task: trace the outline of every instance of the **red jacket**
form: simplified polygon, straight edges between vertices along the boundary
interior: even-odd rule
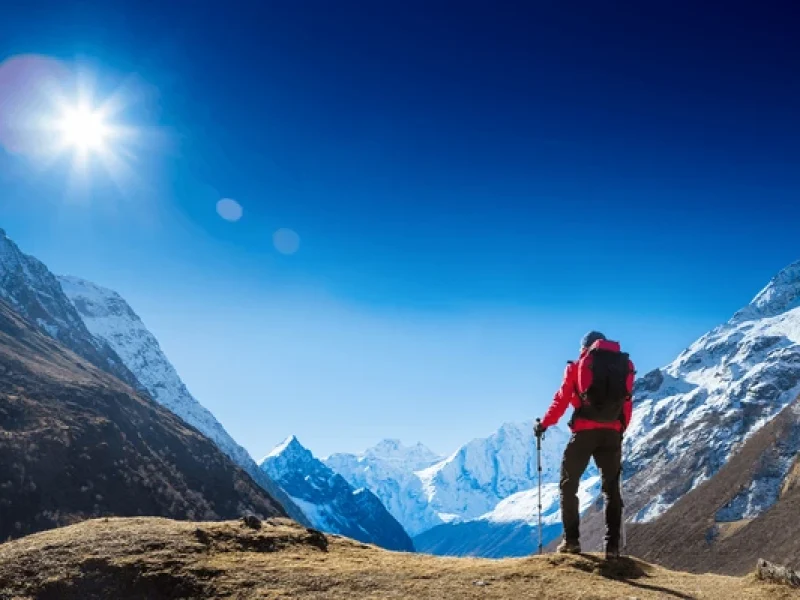
[[[577,382],[578,362],[568,364],[566,368],[560,389],[556,392],[553,402],[542,420],[542,427],[550,427],[558,423],[570,404],[576,410],[581,407],[581,401],[577,389]],[[570,423],[570,427],[573,432],[595,429],[613,429],[619,431],[623,430],[621,422],[603,423],[577,418]],[[625,424],[629,424],[632,414],[632,395],[623,403],[623,416]],[[628,392],[632,394],[634,382],[634,366],[631,361],[627,384]],[[619,352],[620,347],[618,343],[604,340],[596,343]],[[588,348],[581,351],[581,358],[587,353]]]

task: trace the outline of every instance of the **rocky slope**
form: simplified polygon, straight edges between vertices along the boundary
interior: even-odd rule
[[[624,488],[627,521],[634,523],[654,523],[687,494],[716,475],[748,440],[774,419],[800,392],[800,263],[794,263],[776,275],[756,297],[728,321],[700,338],[667,367],[650,372],[636,383],[633,419],[625,439]],[[586,548],[595,549],[601,546],[602,516],[591,508],[582,526],[582,540]],[[740,498],[736,506],[745,508],[750,519],[769,509],[772,496],[765,495],[758,486]]]
[[[625,438],[626,500],[634,522],[648,522],[663,514],[681,497],[718,472],[745,441],[773,418],[800,393],[800,263],[795,263],[781,272],[743,309],[727,322],[700,338],[667,367],[650,373],[637,383],[634,416]]]
[[[309,450],[302,446],[294,435],[276,448],[261,461],[260,467],[286,491],[297,505],[301,507],[314,526],[324,531],[343,535],[360,541],[377,545],[390,550],[414,551],[413,543],[403,528],[386,509],[378,498],[366,488],[355,489],[343,478],[313,456]]]
[[[670,567],[697,572],[710,571],[731,574],[743,574],[749,571],[756,560],[760,558],[800,568],[800,537],[798,533],[798,518],[800,514],[800,399],[796,399],[774,419],[749,438],[741,448],[717,474],[683,497],[663,515],[652,522],[632,525],[628,539],[628,552]]]
[[[228,459],[213,443],[168,411],[43,334],[0,299],[0,539],[19,536],[92,517],[107,515],[153,515],[184,519],[209,519],[232,518],[247,510],[265,516],[284,515],[280,505]]]
[[[0,545],[0,598],[57,600],[215,598],[280,598],[346,600],[357,598],[440,599],[444,598],[513,600],[524,598],[571,600],[575,598],[620,599],[702,598],[706,600],[788,600],[797,594],[787,587],[759,582],[754,579],[680,573],[626,559],[610,565],[595,555],[571,556],[552,555],[508,560],[449,559],[416,554],[390,552],[335,536],[324,536],[282,519],[269,520],[255,531],[238,523],[186,523],[161,519],[140,518],[90,521]]]
[[[191,395],[171,363],[163,352],[157,340],[123,298],[117,293],[76,277],[59,277],[61,288],[89,333],[114,352],[155,400],[215,442],[219,448],[237,464],[247,471],[258,483],[282,504],[290,516],[305,524],[310,524],[305,515],[273,481],[259,468],[246,450],[236,443],[214,416]]]
[[[0,297],[13,307],[15,311],[27,318],[42,331],[94,365],[112,374],[132,386],[138,385],[135,377],[125,366],[120,358],[108,344],[92,336],[71,303],[64,294],[56,277],[37,259],[21,252],[14,242],[0,228]]]

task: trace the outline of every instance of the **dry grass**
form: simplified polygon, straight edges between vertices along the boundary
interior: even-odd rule
[[[781,491],[781,497],[785,496],[799,487],[800,487],[800,457],[798,457],[784,481]]]
[[[366,598],[505,599],[537,598],[570,599],[632,598],[775,599],[798,597],[790,588],[758,582],[751,576],[741,578],[673,572],[628,558],[611,565],[595,555],[569,556],[553,555],[501,561],[447,558],[389,552],[334,536],[324,536],[283,519],[268,521],[257,532],[237,522],[211,523],[179,522],[153,518],[93,520],[0,545],[0,598],[58,600],[105,598],[118,600],[176,598],[299,598],[344,599]]]
[[[717,524],[717,528],[719,539],[723,540],[732,536],[751,523],[753,519],[742,519],[742,520],[731,522],[721,522]]]

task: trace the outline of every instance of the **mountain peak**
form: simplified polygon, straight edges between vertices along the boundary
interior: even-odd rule
[[[422,468],[418,465],[427,465],[442,459],[438,455],[421,443],[418,443],[412,446],[407,446],[397,439],[384,439],[374,446],[365,451],[361,456],[391,462],[398,462],[409,465],[414,465],[414,468]]]
[[[129,304],[117,292],[77,277],[59,277],[55,284],[59,294],[63,295],[82,323],[95,338],[103,341],[155,400],[212,440],[226,455],[251,475],[258,484],[278,500],[292,517],[305,523],[309,523],[299,508],[295,506],[282,490],[259,468],[248,452],[237,443],[211,413],[192,396],[155,338]]]
[[[395,452],[404,447],[399,439],[383,439],[371,449],[380,452]]]
[[[48,336],[55,339],[96,366],[118,377],[133,387],[139,387],[139,383],[131,372],[121,364],[121,359],[110,346],[90,333],[76,309],[65,294],[56,276],[39,260],[22,252],[18,246],[3,232],[0,236],[0,297],[10,304],[18,313],[29,319]]]
[[[321,530],[354,538],[363,542],[376,544],[389,549],[408,551],[413,548],[413,543],[398,521],[393,517],[374,494],[361,486],[353,486],[343,477],[317,458],[301,444],[295,435],[291,435],[269,453],[260,463],[260,468],[278,483],[303,510],[315,527]]]
[[[754,298],[748,306],[736,313],[734,318],[738,320],[747,320],[761,318],[774,317],[800,306],[800,261],[796,261],[786,267],[776,274],[770,281]]]
[[[305,455],[311,456],[311,452],[303,446],[295,435],[291,435],[270,451],[259,463],[260,465],[269,459],[273,459],[280,456],[287,457],[301,457]]]

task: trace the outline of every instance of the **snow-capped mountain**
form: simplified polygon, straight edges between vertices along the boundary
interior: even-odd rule
[[[302,446],[295,436],[291,436],[267,455],[260,463],[260,467],[286,491],[312,522],[313,526],[327,532],[343,535],[366,543],[370,543],[392,550],[413,551],[413,544],[409,536],[373,493],[364,487],[355,489],[341,476],[313,456],[309,450]]]
[[[434,454],[421,445],[408,448],[393,440],[385,441],[360,455],[336,454],[326,459],[326,464],[354,485],[367,487],[375,493],[412,536],[417,550],[439,554],[487,556],[514,556],[530,554],[538,540],[537,524],[532,517],[537,481],[536,444],[532,421],[518,423],[506,423],[490,436],[471,441],[446,458],[437,460]],[[561,533],[557,484],[560,474],[561,455],[570,435],[558,426],[548,430],[542,445],[543,519],[543,537],[546,544]],[[596,469],[592,464],[585,475],[582,498],[585,507],[595,497],[598,486]]]
[[[669,568],[699,573],[708,572],[741,576],[751,571],[754,563],[761,558],[795,568],[800,567],[800,538],[797,534],[797,518],[800,505],[800,398],[796,398],[766,425],[747,439],[742,446],[715,475],[684,496],[662,516],[650,522],[633,524],[628,527],[628,547],[630,552],[645,560],[657,562]]]
[[[430,507],[422,488],[422,482],[415,473],[443,459],[421,444],[409,447],[402,445],[398,440],[385,440],[359,455],[341,453],[332,455],[323,461],[326,465],[341,475],[355,488],[366,488],[372,491],[380,500],[393,517],[399,521],[411,536],[442,523],[440,519]]]
[[[447,522],[415,536],[414,543],[419,551],[447,555],[465,555],[487,557],[522,556],[532,553],[538,544],[538,503],[536,443],[532,421],[520,423],[506,423],[493,435],[467,443],[447,459],[418,473],[431,506]],[[562,533],[558,487],[562,454],[570,435],[558,426],[548,429],[542,443],[542,543],[547,544]],[[580,494],[582,510],[590,506],[599,490],[599,477],[593,462],[584,474]]]
[[[649,522],[666,511],[682,496],[719,471],[746,440],[772,419],[800,393],[800,261],[782,271],[746,306],[725,323],[700,338],[666,367],[649,373],[636,385],[634,415],[625,440],[625,484],[626,502],[634,521]],[[749,519],[770,507],[759,498],[760,490],[754,487],[737,500],[736,507],[746,506]]]
[[[512,495],[498,503],[493,510],[475,519],[438,526],[415,537],[413,542],[419,551],[440,555],[469,556],[492,558],[527,556],[537,551],[539,539],[538,532],[538,488],[533,488]],[[559,484],[555,482],[542,484],[542,542],[545,546],[562,533]],[[579,491],[580,510],[585,512],[595,501],[601,489],[600,476],[595,471],[587,473],[582,481]]]
[[[43,332],[93,364],[134,387],[139,387],[135,377],[125,366],[120,358],[108,344],[92,336],[71,303],[64,294],[56,277],[37,259],[21,252],[14,242],[0,228],[0,294],[17,312],[31,321]]]
[[[448,458],[417,473],[429,504],[442,521],[449,522],[473,519],[492,511],[503,500],[519,492],[531,489],[537,482],[536,440],[533,431],[533,421],[517,423],[506,423],[490,436],[473,440],[460,448]],[[552,427],[547,433],[542,445],[542,480],[546,483],[558,481],[563,450],[570,435],[559,427]]]
[[[211,413],[192,396],[161,349],[157,340],[123,298],[117,293],[75,277],[60,277],[55,283],[66,294],[67,302],[80,321],[81,327],[114,351],[125,366],[135,375],[139,382],[155,400],[212,440],[227,456],[246,471],[265,489],[277,499],[292,518],[308,524],[301,510],[291,502],[284,492],[260,469],[244,448],[238,445]]]

